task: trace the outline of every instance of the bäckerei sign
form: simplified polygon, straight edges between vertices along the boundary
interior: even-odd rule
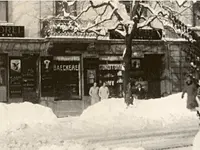
[[[25,35],[25,31],[24,26],[4,26],[0,25],[0,37],[24,37]]]

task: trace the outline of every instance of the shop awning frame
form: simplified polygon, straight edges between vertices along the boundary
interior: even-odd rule
[[[48,39],[42,38],[7,38],[3,37],[5,38],[0,38],[0,52],[5,53],[7,53],[15,51],[25,52],[38,53],[44,52],[48,50],[50,45],[50,43]]]

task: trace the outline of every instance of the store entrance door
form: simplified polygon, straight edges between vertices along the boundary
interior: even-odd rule
[[[161,97],[161,84],[160,86],[161,78],[160,80],[161,75],[162,61],[162,56],[164,55],[154,54],[147,54],[149,55],[145,55],[143,61],[144,69],[144,73],[146,80],[147,78],[148,84],[148,97],[151,98],[157,98]]]
[[[98,79],[99,81],[98,77],[99,71],[98,72],[99,64],[99,59],[97,58],[84,58],[83,62],[84,68],[84,95],[87,96],[89,95],[89,90],[91,86],[92,86],[94,82],[97,82],[98,85]]]
[[[22,58],[22,79],[23,86],[22,90],[23,94],[23,99],[24,101],[28,101],[34,103],[38,103],[39,101],[38,83],[39,79],[39,68],[38,61],[39,55],[33,54],[24,54]]]

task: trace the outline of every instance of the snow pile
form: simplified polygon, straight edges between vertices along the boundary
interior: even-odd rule
[[[21,128],[32,127],[36,125],[36,124],[47,125],[54,125],[58,123],[57,117],[55,115],[50,108],[45,107],[38,104],[34,104],[27,102],[23,102],[25,103],[16,103],[8,104],[0,103],[0,132],[5,131],[16,130],[14,129]]]
[[[102,146],[98,144],[91,145],[90,143],[90,145],[78,143],[73,142],[71,143],[66,142],[62,145],[48,145],[40,147],[39,150],[145,150],[144,148],[140,148],[126,147],[111,148]]]
[[[181,93],[176,94],[166,97],[157,99],[145,100],[136,100],[134,105],[127,108],[125,102],[124,104],[124,99],[113,99],[115,98],[104,100],[88,108],[84,111],[80,117],[80,119],[91,123],[98,124],[97,126],[109,126],[112,128],[116,127],[125,128],[130,128],[134,130],[140,130],[146,128],[158,128],[169,127],[169,125],[174,125],[177,123],[184,126],[190,125],[192,121],[196,121],[197,118],[195,113],[190,111],[186,107],[186,94],[184,99],[181,99]]]
[[[199,150],[200,148],[200,130],[196,135],[193,142],[193,149],[191,150]]]

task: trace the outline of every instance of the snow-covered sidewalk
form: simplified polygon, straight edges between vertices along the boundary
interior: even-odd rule
[[[198,124],[198,120],[195,112],[191,112],[186,109],[186,99],[180,99],[180,93],[159,99],[136,101],[136,104],[127,109],[123,99],[110,99],[102,101],[86,109],[80,117],[71,117],[59,119],[54,115],[51,109],[42,106],[29,103],[9,104],[0,104],[0,121],[2,122],[0,126],[0,146],[2,150],[14,150],[18,149],[23,150],[47,150],[45,149],[54,150],[71,150],[75,149],[80,150],[109,150],[109,144],[117,143],[118,147],[112,147],[112,150],[143,150],[142,148],[134,149],[134,147],[140,147],[140,144],[136,144],[145,140],[151,143],[150,137],[154,135],[153,139],[156,141],[164,135],[168,138],[176,138],[176,133],[181,138],[185,136],[191,137],[195,135]],[[131,142],[131,148],[126,146],[124,142]],[[164,137],[162,140],[165,141]]]
[[[136,101],[135,104],[127,109],[123,99],[110,99],[102,101],[90,107],[83,112],[79,119],[84,122],[86,122],[92,126],[93,125],[95,126],[94,129],[99,130],[103,129],[118,130],[122,130],[126,129],[131,130],[135,130],[158,129],[172,129],[178,126],[182,127],[186,127],[198,123],[198,120],[195,112],[192,112],[186,109],[186,99],[181,99],[181,94],[179,93],[162,98],[147,100]]]

